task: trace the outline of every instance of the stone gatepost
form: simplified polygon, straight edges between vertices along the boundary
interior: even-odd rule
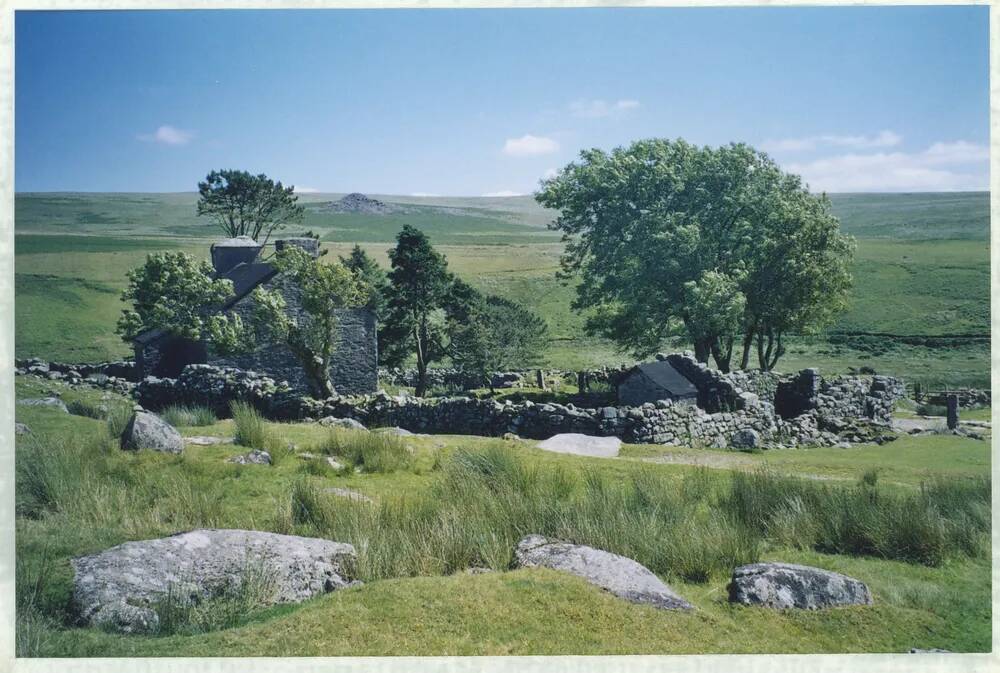
[[[579,394],[586,394],[588,387],[588,379],[586,371],[580,371],[577,374],[578,388]]]
[[[543,370],[539,369],[536,372],[536,387],[544,390],[546,388],[544,374]]]
[[[948,394],[946,398],[947,410],[947,425],[948,429],[953,430],[957,429],[959,421],[959,412],[958,395],[954,394]]]

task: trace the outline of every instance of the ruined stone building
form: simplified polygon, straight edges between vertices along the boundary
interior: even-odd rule
[[[294,388],[307,392],[308,388],[306,377],[296,357],[281,343],[262,343],[250,352],[224,356],[214,353],[206,343],[179,337],[159,329],[142,332],[133,341],[137,374],[140,380],[147,376],[176,377],[187,364],[206,364],[235,367],[260,372],[280,381],[285,380]],[[233,282],[234,295],[227,303],[217,308],[218,312],[235,312],[247,321],[254,309],[253,290],[260,287],[281,292],[289,311],[301,311],[300,289],[276,271],[273,265],[260,259],[262,246],[247,236],[222,241],[212,246],[211,255],[216,276]],[[337,341],[330,368],[330,379],[338,394],[358,394],[373,392],[377,389],[377,326],[373,312],[366,308],[351,308],[337,311]],[[275,241],[276,250],[291,245],[301,247],[315,256],[319,255],[318,241],[310,238],[288,238]]]

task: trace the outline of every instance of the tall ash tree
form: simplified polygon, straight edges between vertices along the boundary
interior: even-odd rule
[[[566,243],[561,276],[579,278],[575,308],[588,310],[587,331],[607,337],[639,357],[651,355],[671,336],[690,338],[697,358],[727,372],[739,344],[741,366],[746,367],[755,341],[761,369],[772,369],[783,352],[783,338],[790,333],[815,330],[830,322],[844,306],[850,285],[851,240],[842,234],[825,197],[810,194],[798,177],[784,173],[768,156],[742,143],[715,148],[697,147],[682,140],[650,139],[608,152],[595,149],[582,152],[579,159],[542,184],[536,201],[561,213],[551,226],[563,232]]]
[[[254,175],[246,171],[228,169],[211,171],[198,185],[199,197],[196,214],[210,218],[228,237],[248,236],[266,245],[273,231],[282,229],[288,223],[300,221],[304,215],[304,207],[298,203],[298,196],[294,194],[294,186],[286,187],[262,174]]]

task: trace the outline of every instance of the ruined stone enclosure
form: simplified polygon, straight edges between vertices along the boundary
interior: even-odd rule
[[[134,342],[136,377],[178,377],[187,365],[204,364],[222,367],[232,367],[264,374],[279,382],[287,382],[290,389],[304,393],[309,389],[305,374],[297,359],[283,343],[263,342],[250,352],[224,356],[217,354],[205,343],[179,338],[159,330],[150,330],[137,336]],[[258,287],[279,291],[285,300],[289,311],[301,312],[300,289],[277,271],[272,264],[261,260],[261,246],[251,239],[244,237],[219,242],[211,247],[212,261],[216,276],[232,280],[235,296],[218,310],[222,312],[232,311],[248,322],[255,308],[252,293]],[[330,379],[337,392],[345,394],[360,394],[374,392],[378,385],[378,371],[376,325],[374,314],[367,308],[350,308],[337,311],[337,343],[330,366]],[[286,238],[275,241],[276,250],[291,245],[303,248],[316,257],[319,253],[318,241],[310,238]]]

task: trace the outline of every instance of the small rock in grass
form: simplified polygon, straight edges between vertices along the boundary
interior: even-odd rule
[[[133,415],[121,437],[121,448],[127,450],[151,449],[157,451],[172,453],[182,453],[184,444],[183,438],[175,428],[154,414],[140,410]]]
[[[576,433],[564,433],[555,435],[537,445],[539,449],[559,453],[566,453],[585,456],[610,458],[618,456],[622,441],[616,437],[602,437],[592,436]]]
[[[781,563],[755,563],[736,568],[733,573],[729,601],[737,603],[780,609],[794,608],[805,609],[816,609],[848,605],[868,605],[872,603],[872,596],[867,586],[858,580],[841,574],[814,567]]]
[[[372,503],[375,501],[370,497],[359,492],[348,489],[336,487],[325,488],[323,492],[340,497],[360,502]]]
[[[629,602],[647,604],[663,610],[693,609],[692,605],[681,597],[647,568],[634,560],[616,554],[586,546],[548,539],[539,535],[529,535],[518,543],[515,554],[518,565],[522,567],[544,567],[571,573]]]
[[[25,406],[50,407],[62,412],[69,413],[68,407],[66,405],[63,401],[55,397],[48,397],[44,398],[23,399],[18,401],[18,403]]]
[[[30,434],[31,432],[30,428],[26,425],[22,423],[15,423],[15,431],[17,435],[21,435]]]
[[[328,416],[319,420],[318,423],[326,427],[336,427],[348,429],[364,431],[367,428],[357,420],[349,418],[337,418],[332,416]]]
[[[267,452],[254,449],[245,454],[241,454],[230,458],[227,462],[238,464],[271,464],[272,460],[270,454]]]
[[[190,436],[184,438],[184,441],[189,444],[201,446],[208,446],[233,442],[232,438],[227,438],[211,436]]]

